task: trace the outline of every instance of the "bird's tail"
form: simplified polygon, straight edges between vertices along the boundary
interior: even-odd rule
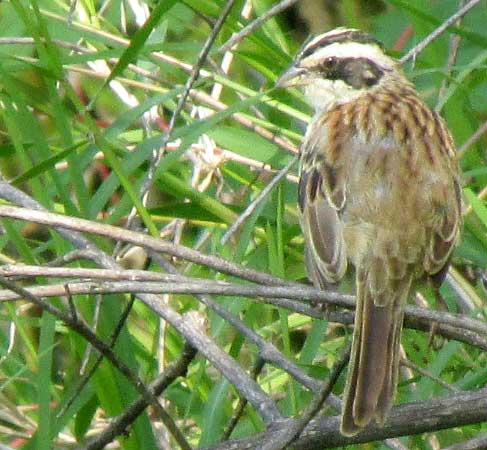
[[[357,272],[357,301],[352,348],[344,396],[341,429],[342,434],[349,436],[355,435],[374,418],[382,425],[392,405],[397,385],[400,354],[400,341],[404,311],[413,276],[407,275],[401,279],[389,280],[385,271],[379,272],[373,267],[369,269],[358,267]]]

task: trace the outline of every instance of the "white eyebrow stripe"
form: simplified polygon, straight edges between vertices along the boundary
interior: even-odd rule
[[[333,43],[320,49],[308,56],[302,59],[301,64],[306,67],[310,67],[315,65],[327,58],[366,58],[383,70],[391,70],[396,64],[393,60],[383,53],[381,49],[377,45],[369,44],[365,44],[349,41],[351,42],[339,42]]]
[[[305,48],[302,50],[306,50],[308,48],[312,47],[322,40],[328,39],[337,36],[346,34],[353,31],[358,31],[353,29],[352,29],[338,28],[340,29],[333,30],[330,32],[319,35],[314,38],[309,42],[307,43]]]
[[[321,47],[325,47],[334,43],[356,42],[357,43],[377,45],[382,48],[382,44],[378,41],[371,36],[358,29],[348,28],[341,27],[314,37],[304,44],[300,52],[301,55],[306,54],[310,54]]]

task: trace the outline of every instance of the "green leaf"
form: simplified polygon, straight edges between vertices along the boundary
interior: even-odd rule
[[[101,89],[105,88],[114,78],[122,74],[128,65],[137,59],[151,33],[158,25],[162,17],[177,1],[175,0],[165,0],[157,3],[151,14],[142,27],[138,29],[132,37],[129,45],[124,51],[108,77],[104,83]]]
[[[37,450],[48,450],[52,449],[51,442],[51,376],[53,361],[53,352],[55,328],[56,318],[50,314],[44,311],[41,321],[41,330],[38,354],[39,373],[38,380],[38,399],[39,413],[36,446]]]
[[[115,155],[116,148],[107,140],[103,136],[95,137],[95,141],[104,154],[107,161],[110,166],[116,174],[121,184],[131,199],[142,220],[149,231],[154,237],[158,237],[158,230],[147,210],[140,199],[134,187],[125,174],[122,166]]]
[[[464,188],[464,193],[473,209],[475,213],[479,218],[482,222],[487,229],[487,207],[478,198],[470,188]]]
[[[175,194],[179,196],[187,198],[221,220],[226,223],[231,223],[236,220],[237,216],[233,211],[205,193],[202,193],[192,187],[186,182],[175,176],[169,172],[165,172],[162,176],[158,178],[158,185],[162,187],[167,192],[173,195]]]
[[[88,430],[91,423],[98,407],[99,407],[99,403],[97,397],[93,394],[90,399],[81,407],[76,415],[74,432],[77,439],[82,440]]]
[[[242,156],[256,160],[265,163],[269,162],[278,155],[282,155],[282,151],[274,144],[254,133],[244,129],[222,125],[208,130],[208,135],[214,139],[221,148],[228,149]]]
[[[73,152],[80,148],[85,146],[89,142],[85,140],[61,151],[53,156],[42,161],[23,173],[14,178],[11,182],[14,186],[19,186],[33,178],[34,178],[47,171],[54,168],[57,163],[65,159]]]

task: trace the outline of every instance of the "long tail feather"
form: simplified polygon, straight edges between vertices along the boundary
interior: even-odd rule
[[[398,379],[400,335],[401,335],[404,308],[411,284],[411,276],[393,283],[394,289],[389,290],[390,297],[387,302],[380,301],[380,307],[374,300],[370,281],[371,277],[366,270],[360,268],[357,272],[357,304],[351,356],[348,372],[344,398],[341,429],[342,434],[350,436],[356,434],[374,418],[382,425],[392,405]]]

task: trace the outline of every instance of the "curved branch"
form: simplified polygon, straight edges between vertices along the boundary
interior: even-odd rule
[[[353,310],[355,305],[354,296],[326,292],[310,287],[302,285],[290,286],[264,286],[246,285],[186,277],[181,276],[176,280],[161,282],[115,281],[98,282],[88,281],[68,283],[69,291],[72,295],[85,294],[131,293],[139,295],[161,293],[196,294],[209,294],[231,296],[244,296],[252,298],[263,297],[263,301],[293,310],[297,312],[319,318],[327,318],[331,321],[343,323],[353,323],[353,316],[348,317],[335,313],[328,317],[321,311],[308,305],[303,305],[303,301],[310,302],[322,302],[328,304],[336,304]],[[438,334],[477,346],[487,351],[486,328],[486,323],[460,315],[410,306],[406,306],[405,326],[429,332],[433,322],[438,324]],[[36,286],[26,288],[33,294],[45,297],[62,296],[66,294],[66,283],[54,285]],[[0,290],[0,302],[17,300],[22,297],[12,292]],[[308,306],[304,311],[302,306]],[[164,275],[169,279],[170,275]]]
[[[483,422],[487,420],[487,397],[485,389],[471,392],[464,392],[450,396],[436,398],[423,402],[417,402],[398,406],[392,409],[387,422],[383,428],[376,425],[370,426],[354,437],[344,437],[339,430],[340,417],[336,416],[316,419],[310,422],[303,435],[292,446],[292,450],[321,450],[325,448],[335,448],[347,445],[376,441],[388,438],[436,431],[453,427]],[[205,450],[249,450],[262,447],[263,443],[271,441],[279,436],[283,428],[289,428],[295,421],[289,420],[278,429],[274,429],[247,439],[234,440],[210,447]]]
[[[267,424],[281,419],[281,415],[274,401],[263,390],[257,383],[248,376],[237,362],[226,353],[211,339],[183,316],[165,304],[158,295],[150,294],[138,294],[138,298],[157,314],[166,320],[192,345],[200,351],[203,356],[221,372],[254,407]],[[93,258],[103,267],[111,269],[121,269],[112,258],[99,249],[81,234],[77,231],[68,231],[63,224],[52,224],[61,235],[78,248],[87,249],[93,253]],[[0,178],[0,196],[14,202],[33,209],[16,208],[4,206],[0,208],[13,208],[18,211],[25,210],[38,217],[51,215],[39,203],[21,191],[10,185]],[[125,234],[134,233],[124,229],[118,236],[118,239]],[[81,221],[88,225],[90,221],[76,219]],[[24,220],[30,220],[28,216]],[[5,283],[11,283],[7,279]]]

